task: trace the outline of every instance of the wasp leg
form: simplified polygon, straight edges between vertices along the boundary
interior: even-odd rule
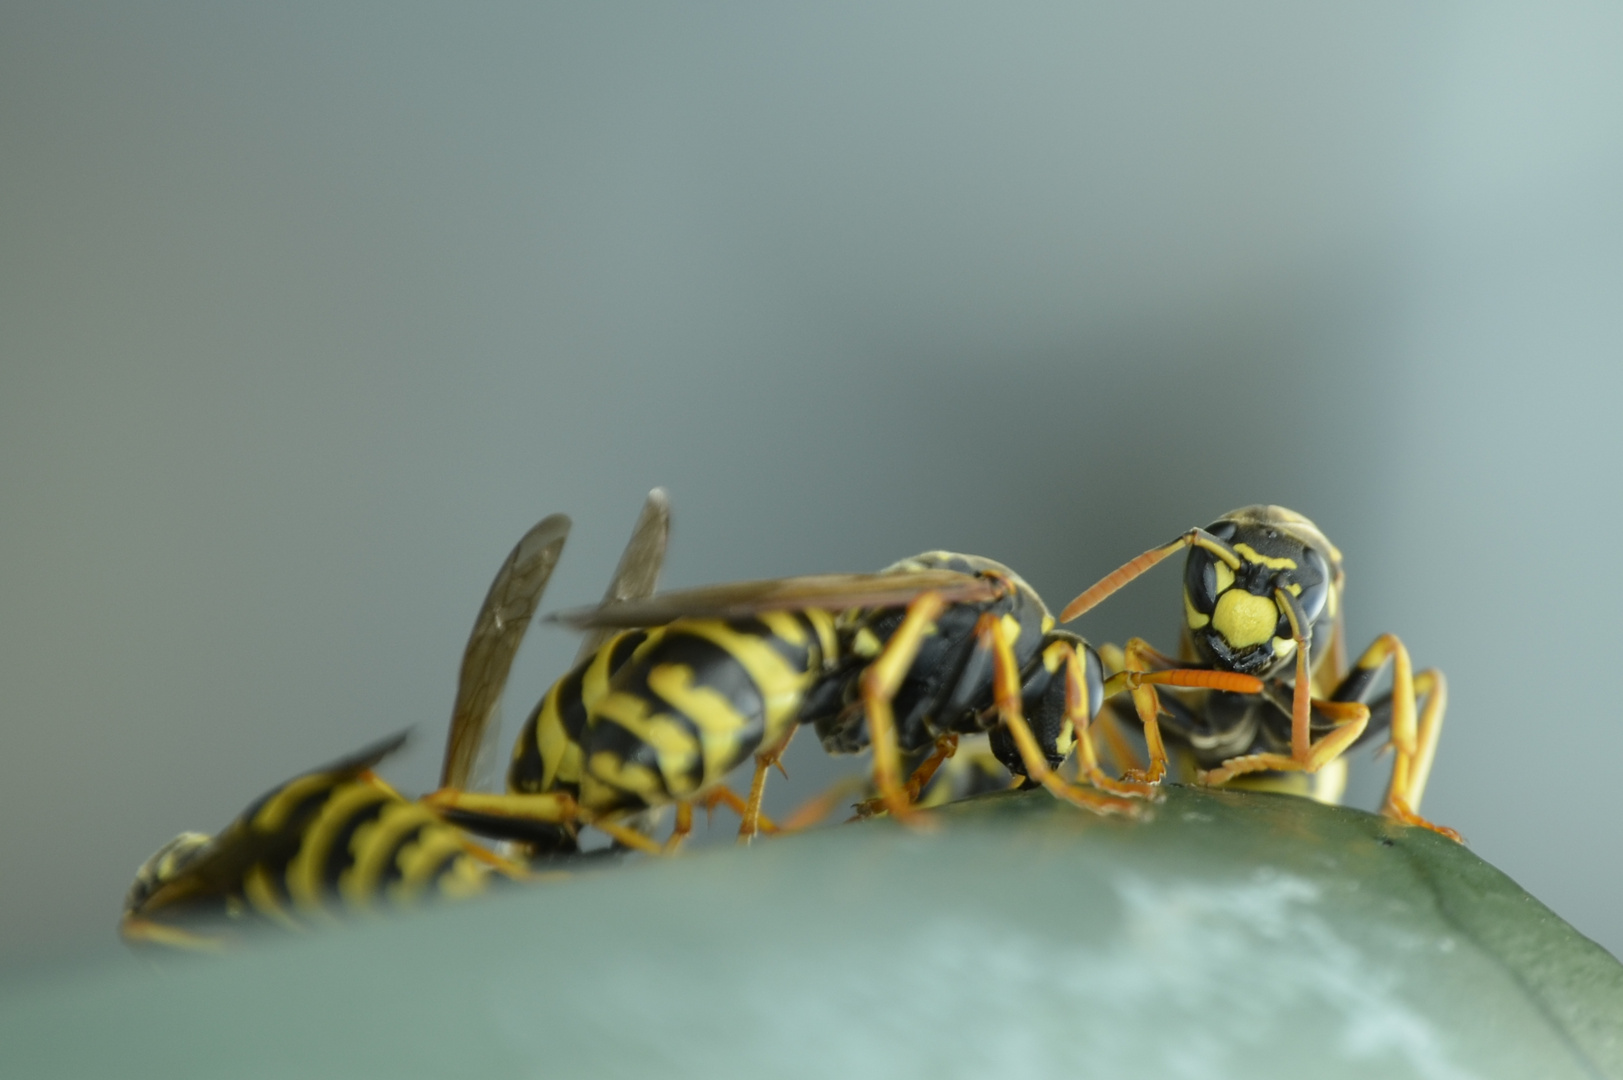
[[[220,952],[229,944],[224,936],[201,934],[132,914],[125,914],[121,920],[119,927],[119,934],[125,942],[132,945],[143,945],[152,944],[203,952]]]
[[[916,818],[899,777],[899,753],[891,703],[904,678],[916,659],[923,637],[948,604],[939,593],[925,591],[907,605],[905,617],[880,654],[863,672],[860,682],[861,698],[868,724],[873,754],[873,780],[876,796],[893,817],[903,821]]]
[[[1152,785],[1132,780],[1119,780],[1109,777],[1100,766],[1093,738],[1095,725],[1091,722],[1094,710],[1087,698],[1087,688],[1080,655],[1073,649],[1066,654],[1066,719],[1072,724],[1076,746],[1078,779],[1084,779],[1095,788],[1118,795],[1153,799],[1157,793]],[[1119,735],[1106,716],[1104,727],[1119,739]]]
[[[1012,737],[1030,778],[1040,783],[1055,796],[1097,813],[1136,816],[1144,813],[1144,807],[1139,803],[1067,782],[1053,770],[1024,717],[1022,709],[1019,670],[1008,635],[1001,621],[988,614],[981,617],[977,629],[982,645],[992,650],[994,662],[994,699],[1001,721]]]
[[[662,848],[662,854],[675,854],[691,834],[693,825],[693,803],[688,800],[682,800],[677,803],[672,832],[667,838]]]
[[[959,734],[947,733],[937,738],[930,755],[925,758],[913,772],[904,786],[909,802],[916,803],[922,792],[944,763],[956,753],[959,743]],[[880,799],[873,797],[855,805],[856,818],[867,818],[880,812],[884,807]]]
[[[1159,652],[1142,639],[1134,638],[1129,640],[1122,654],[1123,669],[1105,682],[1105,694],[1107,698],[1126,690],[1130,692],[1144,732],[1150,765],[1144,770],[1130,769],[1123,774],[1127,782],[1138,785],[1156,785],[1164,779],[1168,765],[1168,756],[1160,730],[1158,718],[1162,711],[1155,685],[1255,694],[1261,692],[1263,685],[1258,678],[1237,673],[1177,667],[1178,661]]]
[[[1296,754],[1263,753],[1244,755],[1226,760],[1219,767],[1198,774],[1199,782],[1209,785],[1218,785],[1245,774],[1261,771],[1299,771],[1314,773],[1336,759],[1350,747],[1363,732],[1368,722],[1368,709],[1361,704],[1329,701],[1315,701],[1314,706],[1324,715],[1328,716],[1336,726],[1318,740],[1310,743],[1306,754],[1299,758]]]
[[[723,806],[731,810],[742,818],[748,806],[747,800],[725,785],[721,785],[707,792],[696,800],[697,804],[705,810],[708,816],[719,806]],[[765,814],[757,812],[758,832],[771,835],[781,831],[779,826]]]
[[[1135,749],[1123,733],[1121,722],[1113,710],[1107,713],[1101,712],[1097,721],[1089,728],[1102,736],[1107,751],[1116,770],[1125,775],[1135,771],[1141,772],[1146,766],[1141,762]]]
[[[1386,816],[1408,824],[1427,828],[1460,842],[1461,836],[1454,830],[1433,823],[1419,816],[1418,810],[1434,757],[1447,701],[1446,678],[1433,668],[1413,675],[1409,653],[1396,634],[1382,634],[1364,651],[1335,695],[1339,699],[1365,691],[1388,660],[1393,662],[1390,741],[1394,752],[1393,770],[1381,812]],[[1424,696],[1425,704],[1417,716],[1418,701]]]
[[[761,807],[766,779],[771,769],[775,766],[787,778],[787,774],[781,763],[781,758],[798,729],[798,725],[790,725],[783,737],[773,746],[755,753],[756,764],[748,799],[740,813],[741,821],[738,834],[738,842],[747,844],[761,829],[759,824],[762,820]]]
[[[858,793],[870,783],[870,776],[856,774],[838,781],[820,794],[809,799],[793,810],[778,826],[778,831],[785,832],[799,831],[816,825],[829,816],[840,803]],[[857,817],[865,816],[859,813]]]
[[[1136,751],[1123,734],[1121,718],[1117,715],[1114,707],[1109,705],[1109,693],[1106,697],[1107,707],[1102,709],[1097,715],[1100,721],[1092,726],[1103,738],[1114,766],[1119,773],[1142,772],[1146,767],[1140,760]],[[1126,663],[1122,647],[1107,642],[1097,648],[1107,681],[1123,671]]]

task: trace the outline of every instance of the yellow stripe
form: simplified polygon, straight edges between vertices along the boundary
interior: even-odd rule
[[[308,796],[332,788],[336,782],[333,773],[323,772],[303,776],[290,781],[268,799],[256,814],[252,824],[258,830],[274,833],[284,826],[290,813]]]
[[[713,688],[693,685],[694,672],[686,665],[661,665],[650,671],[647,682],[650,688],[691,720],[699,730],[703,769],[699,784],[703,786],[723,776],[747,751],[741,748],[739,735],[749,727],[749,719],[737,710],[726,696]],[[666,765],[664,753],[660,751],[661,764],[668,779],[674,775]]]
[[[244,877],[244,896],[254,909],[266,918],[286,929],[302,931],[305,927],[290,915],[282,905],[271,882],[269,873],[262,865],[254,865]]]
[[[562,686],[560,681],[545,695],[536,726],[537,747],[543,766],[541,791],[550,791],[554,789],[563,763],[573,745],[563,723],[559,702]],[[577,760],[579,751],[575,747]]]
[[[825,666],[837,658],[839,651],[838,635],[836,628],[836,615],[820,609],[809,609],[802,613],[811,623],[816,634],[821,658]]]
[[[760,614],[760,619],[774,635],[798,647],[806,646],[807,639],[803,625],[792,614],[782,611],[771,611]]]
[[[425,830],[417,839],[401,847],[394,861],[401,872],[401,878],[389,887],[389,896],[392,902],[404,904],[418,897],[435,872],[441,868],[448,853],[466,851],[466,842],[458,831],[448,826],[442,825]],[[482,885],[482,868],[476,867],[478,879]]]
[[[400,802],[386,806],[377,819],[366,823],[356,830],[350,842],[350,850],[354,857],[353,864],[340,874],[338,885],[340,895],[352,906],[365,911],[378,896],[383,876],[388,869],[396,846],[402,836],[420,825],[440,825],[440,819],[425,807],[415,803]]]
[[[287,868],[286,879],[289,895],[299,909],[322,909],[325,890],[322,874],[335,834],[361,813],[375,804],[389,800],[390,795],[367,783],[358,782],[340,786],[327,801],[316,818],[304,832],[298,852]]]
[[[691,790],[689,778],[701,751],[698,741],[679,719],[667,712],[652,713],[650,703],[641,697],[623,692],[612,692],[597,704],[594,715],[618,724],[654,750],[661,774],[673,793],[679,796]],[[659,692],[656,682],[666,682],[672,677],[662,674],[674,669],[682,671],[690,681],[693,673],[685,667],[676,665],[659,665],[648,676],[649,685]],[[592,756],[591,772],[601,780],[613,782],[611,776],[599,770],[596,764],[602,753]],[[642,795],[648,794],[642,780],[637,780],[638,786],[627,789]],[[618,766],[620,762],[618,755],[609,755]]]
[[[663,789],[657,774],[646,766],[625,763],[618,754],[608,751],[598,751],[589,758],[581,782],[580,802],[588,810],[598,812],[614,808],[619,802],[621,793],[633,793],[652,806],[663,801]]]
[[[718,620],[695,620],[681,624],[685,631],[717,645],[742,666],[762,695],[765,710],[763,742],[772,743],[781,734],[786,721],[798,710],[803,692],[810,679],[809,672],[794,667],[761,637],[740,632]]]
[[[1260,564],[1272,569],[1298,569],[1298,564],[1294,560],[1287,557],[1271,557],[1260,554],[1244,542],[1232,544],[1235,551],[1248,561]]]
[[[487,873],[483,865],[471,857],[461,856],[453,863],[449,873],[440,875],[437,885],[440,895],[450,899],[460,899],[475,895],[484,891],[488,883]]]

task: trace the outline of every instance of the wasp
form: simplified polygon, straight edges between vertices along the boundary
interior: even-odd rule
[[[260,797],[218,834],[183,833],[162,847],[141,866],[124,904],[120,933],[130,942],[208,948],[225,943],[221,927],[243,919],[291,927],[331,919],[338,910],[394,906],[428,895],[460,897],[481,891],[491,878],[514,879],[524,876],[524,868],[480,845],[426,804],[403,797],[371,770],[406,740],[402,733],[281,784]],[[510,552],[488,590],[463,655],[453,721],[492,717],[513,660],[571,528],[568,517],[553,514],[533,527]],[[445,768],[472,777],[479,745],[457,746],[463,756],[446,760]],[[636,592],[637,580],[618,576],[610,591]],[[649,498],[655,505],[664,495],[656,491]]]
[[[478,844],[421,803],[403,797],[373,773],[372,768],[405,742],[404,732],[279,785],[264,794],[214,836],[191,832],[179,834],[142,864],[124,902],[120,931],[127,942],[199,949],[215,949],[229,940],[224,928],[234,923],[255,922],[296,929],[333,920],[337,909],[356,911],[407,905],[428,896],[462,898],[482,892],[493,878],[520,880],[527,871]]]
[[[756,770],[740,831],[746,837],[756,831],[764,777],[798,727],[811,723],[832,753],[872,749],[872,783],[877,807],[907,819],[927,774],[901,778],[901,756],[922,751],[938,767],[958,735],[989,733],[991,748],[1005,767],[1081,807],[1101,813],[1139,814],[1146,785],[1109,778],[1100,769],[1085,731],[1107,693],[1100,656],[1081,638],[1061,630],[1039,596],[1011,569],[988,558],[930,551],[873,574],[834,574],[727,584],[608,603],[548,617],[578,628],[611,633],[542,699],[516,746],[506,795],[480,795],[448,786],[428,797],[431,804],[478,831],[592,825],[638,847],[618,821],[649,808],[703,802],[734,768],[755,754]],[[1120,685],[1158,684],[1258,692],[1261,682],[1242,673],[1172,668],[1131,673]],[[1055,769],[1075,749],[1086,785],[1068,782]],[[473,727],[453,734],[453,742],[477,737]]]
[[[1170,555],[1187,548],[1183,596],[1185,616],[1180,657],[1169,657],[1135,637],[1120,653],[1127,674],[1167,667],[1200,667],[1249,674],[1263,681],[1260,694],[1239,694],[1213,687],[1165,712],[1153,683],[1137,682],[1130,688],[1150,759],[1148,769],[1129,774],[1146,783],[1159,783],[1169,765],[1161,722],[1194,759],[1201,782],[1220,785],[1258,773],[1332,774],[1332,782],[1318,788],[1320,797],[1339,797],[1338,777],[1345,777],[1343,753],[1388,727],[1395,761],[1381,812],[1398,821],[1427,827],[1458,840],[1458,833],[1422,819],[1417,813],[1435,753],[1446,706],[1446,679],[1435,668],[1414,673],[1407,649],[1393,633],[1380,635],[1348,670],[1346,662],[1342,601],[1345,579],[1341,553],[1309,519],[1282,507],[1257,505],[1239,509],[1131,560],[1082,593],[1061,611],[1061,621],[1068,623]],[[1375,703],[1378,723],[1372,726],[1368,696],[1389,660],[1393,670],[1391,694]]]

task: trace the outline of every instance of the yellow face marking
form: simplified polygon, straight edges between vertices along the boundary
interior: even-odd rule
[[[1293,596],[1300,598],[1302,591],[1302,586],[1298,583],[1291,583],[1284,588],[1293,595]]]
[[[1233,571],[1227,564],[1217,560],[1213,565],[1215,573],[1215,594],[1221,595],[1227,591],[1235,581]]]
[[[1210,617],[1196,609],[1186,590],[1183,596],[1187,625],[1192,629],[1201,629],[1210,623]]]
[[[1265,556],[1257,552],[1247,544],[1241,542],[1233,545],[1234,550],[1248,561],[1262,565],[1274,570],[1289,569],[1298,569],[1298,564],[1294,560],[1287,557],[1275,557]]]
[[[882,645],[876,635],[867,627],[863,627],[853,638],[851,649],[854,654],[864,659],[870,659],[877,656],[882,649]]]
[[[1238,589],[1232,589],[1219,596],[1212,618],[1212,627],[1234,648],[1244,648],[1261,644],[1272,637],[1279,613],[1273,600]]]

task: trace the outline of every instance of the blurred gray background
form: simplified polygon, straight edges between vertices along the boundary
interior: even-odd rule
[[[1150,4],[618,5],[7,4],[0,15],[0,866],[0,963],[17,966],[113,952],[116,908],[136,863],[181,828],[218,828],[264,787],[409,723],[421,737],[387,772],[411,791],[431,784],[463,641],[492,572],[528,524],[557,509],[577,520],[548,607],[596,599],[648,487],[667,485],[677,514],[666,584],[879,566],[927,547],[966,549],[1012,563],[1056,606],[1124,558],[1243,503],[1278,502],[1313,516],[1346,553],[1352,648],[1390,630],[1451,677],[1453,698],[1426,808],[1588,935],[1623,953],[1623,808],[1613,788],[1623,742],[1606,673],[1616,656],[1623,301],[1623,10],[1604,4]],[[1176,641],[1178,573],[1165,568],[1079,623],[1095,639]],[[518,658],[507,712],[510,731],[574,651],[567,632],[540,625]],[[774,805],[814,789],[831,768],[806,738]],[[1356,791],[1371,806],[1385,765],[1362,761]]]

